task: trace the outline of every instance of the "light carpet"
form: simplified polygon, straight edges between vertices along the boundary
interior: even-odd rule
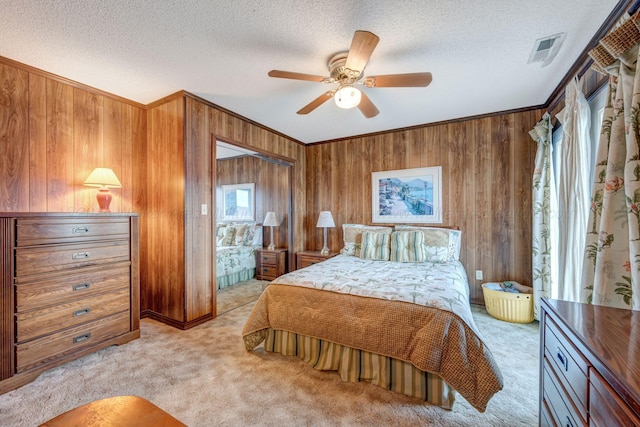
[[[110,347],[48,371],[29,384],[0,396],[0,424],[4,426],[34,426],[78,406],[94,400],[117,395],[138,395],[152,402],[190,426],[417,426],[537,426],[539,335],[537,322],[525,325],[502,322],[489,316],[482,307],[473,307],[474,318],[503,373],[505,388],[492,398],[485,413],[479,413],[459,395],[451,412],[369,384],[342,382],[336,373],[318,372],[297,358],[264,352],[262,348],[246,353],[240,333],[245,321],[254,304],[249,303],[185,332],[148,319],[142,321],[141,338],[124,345]]]
[[[246,304],[256,301],[270,281],[251,279],[217,290],[217,312],[218,316]]]

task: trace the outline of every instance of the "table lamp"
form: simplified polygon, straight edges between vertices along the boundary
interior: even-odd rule
[[[323,227],[323,236],[324,238],[323,243],[323,247],[321,251],[321,255],[328,255],[330,251],[327,245],[327,228],[329,227],[331,228],[336,227],[330,211],[321,211],[319,215],[316,227]]]
[[[99,206],[99,212],[110,212],[109,207],[112,197],[109,191],[109,188],[121,188],[122,186],[112,169],[108,168],[95,168],[84,182],[84,186],[98,187],[97,199]]]
[[[265,226],[270,226],[270,243],[268,247],[268,250],[274,250],[275,248],[273,233],[273,227],[275,226],[279,226],[279,222],[277,216],[275,212],[267,212],[263,224]]]

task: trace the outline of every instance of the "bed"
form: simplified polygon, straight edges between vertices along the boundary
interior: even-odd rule
[[[216,283],[217,289],[222,289],[242,281],[246,281],[255,277],[256,263],[255,250],[262,247],[262,227],[254,223],[218,223],[217,228],[216,251]]]
[[[363,380],[394,391],[418,398],[446,409],[452,409],[457,392],[480,412],[484,412],[489,399],[503,387],[502,375],[474,323],[470,307],[467,276],[462,265],[458,260],[460,232],[456,230],[401,226],[395,228],[345,224],[343,230],[345,245],[340,254],[326,261],[284,275],[271,282],[258,300],[245,325],[242,334],[246,349],[250,352],[263,342],[265,350],[299,357],[317,369],[338,371],[344,381]]]

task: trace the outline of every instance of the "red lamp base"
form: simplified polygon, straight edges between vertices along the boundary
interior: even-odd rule
[[[108,188],[104,189],[100,189],[98,193],[97,194],[97,199],[99,206],[99,212],[110,212],[109,207],[112,199],[112,195],[110,193]]]

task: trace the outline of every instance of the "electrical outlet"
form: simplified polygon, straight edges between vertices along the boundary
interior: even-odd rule
[[[201,215],[208,215],[208,205],[206,204],[201,204]]]
[[[476,270],[475,275],[476,280],[482,280],[483,278],[483,271],[481,270]]]

